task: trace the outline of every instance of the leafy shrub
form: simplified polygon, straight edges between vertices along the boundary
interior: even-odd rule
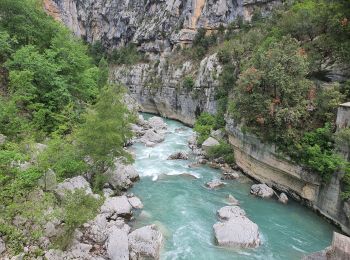
[[[214,128],[216,123],[215,118],[214,116],[208,113],[202,113],[197,119],[194,126],[194,130],[196,131],[198,135],[197,140],[198,144],[202,144],[210,135],[211,132]]]
[[[138,51],[136,45],[134,44],[130,44],[125,47],[122,47],[118,49],[114,49],[110,55],[109,58],[109,62],[114,64],[121,65],[123,64],[128,65],[136,64],[144,59],[143,55]]]
[[[186,76],[183,81],[183,87],[189,91],[191,91],[193,88],[195,83],[192,76]]]
[[[225,162],[229,164],[233,164],[234,162],[234,154],[233,149],[229,143],[221,142],[220,143],[220,144],[216,146],[214,146],[209,149],[207,154],[210,159],[214,159],[222,157],[223,159],[224,157]]]

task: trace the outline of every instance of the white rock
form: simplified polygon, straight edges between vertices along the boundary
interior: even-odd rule
[[[187,153],[183,152],[177,152],[172,154],[166,159],[171,160],[188,160],[188,156]]]
[[[126,164],[120,159],[116,159],[115,164],[114,162],[114,167],[106,171],[105,175],[106,175],[108,179],[107,182],[113,186],[113,188],[118,189],[125,190],[129,188],[134,184],[132,183],[136,181],[139,179],[139,175],[134,166],[130,164]]]
[[[213,225],[216,240],[218,245],[222,246],[238,248],[255,248],[260,245],[260,241],[258,227],[255,223],[250,220],[245,216],[231,217],[228,221],[223,222],[219,222]]]
[[[165,139],[165,137],[163,133],[159,133],[154,131],[153,129],[148,129],[150,130],[146,130],[145,133],[140,140],[142,142],[146,144],[150,142],[155,143],[159,143],[164,141]]]
[[[128,200],[129,202],[133,208],[138,209],[142,209],[143,207],[143,205],[141,201],[138,197],[134,196],[130,198],[128,198]]]
[[[126,217],[127,218],[131,217],[131,213],[132,207],[129,202],[127,197],[125,196],[120,196],[118,197],[111,197],[107,198],[101,208],[101,213],[105,213],[111,216],[115,213],[118,216]]]
[[[106,243],[107,252],[109,259],[114,260],[129,260],[129,251],[128,238],[128,234],[124,231],[120,229],[116,228],[113,228],[113,229],[109,235],[108,239]]]
[[[230,194],[229,194],[227,198],[228,203],[233,206],[238,206],[240,204],[238,200]]]
[[[287,204],[288,202],[288,197],[285,193],[281,193],[279,197],[279,202],[284,203],[282,204]]]
[[[208,150],[212,147],[216,146],[220,144],[217,140],[212,137],[210,137],[204,141],[202,145],[203,150],[206,152],[208,152]]]
[[[264,198],[269,198],[273,196],[274,194],[274,190],[265,184],[255,184],[251,186],[251,190],[250,193],[257,196]]]
[[[210,189],[213,189],[221,187],[225,185],[225,183],[219,180],[216,179],[211,181],[207,183],[206,182],[206,186]]]
[[[225,206],[217,211],[217,214],[220,220],[225,221],[229,220],[229,219],[241,216],[245,216],[246,214],[244,210],[237,206]]]
[[[130,254],[130,258],[135,260],[140,259],[149,259],[147,258],[159,259],[160,250],[162,245],[163,240],[163,236],[157,229],[155,225],[150,225],[137,229],[128,235]]]

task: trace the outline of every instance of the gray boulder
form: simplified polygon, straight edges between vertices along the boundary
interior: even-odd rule
[[[137,136],[142,136],[144,134],[145,130],[141,127],[135,124],[130,124],[132,132]]]
[[[274,190],[265,184],[255,184],[251,186],[251,188],[250,193],[256,196],[258,196],[264,198],[269,198],[273,196],[274,194]]]
[[[134,166],[130,164],[126,164],[121,160],[116,160],[114,164],[114,167],[106,171],[105,175],[107,176],[107,181],[114,189],[118,189],[125,190],[129,188],[134,184],[132,183],[136,181],[139,179],[139,175]]]
[[[279,202],[284,203],[282,204],[287,204],[288,202],[288,197],[285,193],[281,193],[279,197]]]
[[[6,141],[7,137],[5,135],[1,134],[0,135],[0,145],[3,145]]]
[[[221,178],[221,180],[234,180],[239,178],[240,176],[237,172],[233,171],[229,172],[223,172]]]
[[[129,252],[128,235],[126,231],[117,228],[113,228],[113,229],[109,235],[108,239],[106,243],[107,254],[110,260],[129,260]]]
[[[175,153],[170,155],[167,159],[170,160],[188,160],[188,156],[187,153],[183,152],[177,152]]]
[[[6,251],[6,245],[3,239],[0,237],[0,255]]]
[[[213,225],[214,232],[216,240],[219,246],[231,247],[236,248],[254,248],[260,246],[260,237],[257,225],[246,217],[245,211],[240,208],[236,206],[227,206],[222,208],[217,212],[218,216],[221,221]]]
[[[50,169],[40,178],[38,183],[41,188],[46,191],[51,191],[55,189],[57,185],[57,180],[55,172],[52,170]]]
[[[141,142],[146,144],[150,142],[155,143],[160,143],[164,141],[165,139],[165,138],[164,134],[160,133],[157,132],[152,129],[148,129],[150,130],[146,130],[145,133],[140,140]]]
[[[132,207],[129,202],[127,197],[125,196],[120,196],[116,197],[111,197],[107,198],[101,208],[101,213],[104,213],[110,216],[114,214],[121,217],[130,218],[132,213],[132,211],[131,213]]]
[[[151,117],[148,121],[148,122],[151,128],[155,129],[156,130],[165,130],[167,129],[167,125],[163,120],[162,118],[155,116]]]
[[[216,146],[220,144],[217,140],[212,137],[210,137],[204,141],[202,145],[202,149],[206,152],[208,152],[208,150],[212,147]]]
[[[225,185],[225,183],[219,180],[216,179],[211,181],[207,183],[206,182],[206,186],[210,189],[214,189],[219,188]]]
[[[59,183],[54,191],[60,198],[63,198],[64,197],[66,192],[73,192],[73,194],[76,190],[83,189],[87,195],[91,195],[93,194],[89,183],[86,180],[86,179],[81,176],[78,176],[68,179],[61,183]]]
[[[142,209],[143,207],[143,205],[141,201],[138,197],[134,196],[129,198],[128,199],[128,200],[131,206],[136,209]]]
[[[155,225],[150,225],[137,229],[128,235],[130,253],[130,257],[132,260],[147,259],[151,258],[152,259],[159,259],[160,251],[162,244],[163,240],[163,236],[157,229]]]
[[[218,129],[219,130],[213,130],[210,135],[217,140],[222,140],[224,138],[225,134],[222,130]]]

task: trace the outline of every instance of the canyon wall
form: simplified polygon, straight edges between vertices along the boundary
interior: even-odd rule
[[[166,117],[179,120],[192,126],[196,117],[203,112],[216,113],[215,89],[219,86],[219,78],[222,68],[215,53],[198,62],[186,60],[177,60],[173,57],[177,47],[191,45],[198,28],[205,28],[209,31],[218,29],[222,25],[226,26],[240,17],[249,22],[257,8],[264,15],[283,1],[276,0],[143,0],[45,0],[44,4],[48,13],[65,24],[77,35],[90,42],[100,41],[109,50],[123,46],[131,42],[136,44],[139,50],[146,54],[150,62],[126,66],[115,66],[110,68],[110,81],[121,83],[127,86],[131,95],[139,102],[142,111],[156,113]],[[234,146],[236,162],[246,173],[257,180],[268,184],[302,202],[338,224],[346,233],[350,233],[349,224],[350,204],[341,199],[340,192],[342,173],[336,173],[328,185],[322,184],[318,175],[306,172],[299,166],[278,154],[273,146],[263,144],[254,136],[242,133],[233,120],[227,120],[227,131],[230,143]],[[339,109],[338,126],[349,125],[350,113],[346,105]],[[185,84],[186,79],[194,82],[190,84]]]

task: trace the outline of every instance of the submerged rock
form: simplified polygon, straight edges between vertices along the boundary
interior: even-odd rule
[[[206,182],[206,186],[210,189],[213,189],[221,187],[225,185],[225,183],[219,180],[213,180],[207,183]]]
[[[130,253],[130,257],[132,260],[145,259],[151,258],[154,259],[159,259],[160,251],[162,244],[163,240],[163,236],[157,229],[155,225],[150,225],[137,229],[128,235]]]
[[[245,211],[240,208],[236,206],[227,206],[220,209],[217,213],[221,221],[213,225],[214,232],[216,240],[219,246],[222,246],[238,248],[254,248],[260,246],[260,237],[257,225],[246,217]]]
[[[257,196],[264,198],[269,198],[273,196],[274,194],[274,190],[265,184],[255,184],[251,186],[251,188],[250,193]]]
[[[286,194],[285,193],[281,193],[279,197],[279,202],[284,203],[282,204],[287,204],[288,202],[288,198]]]
[[[168,158],[168,160],[188,160],[188,156],[187,153],[183,152],[177,152],[173,154],[171,154]]]
[[[230,194],[229,194],[227,198],[228,203],[233,206],[238,206],[240,204],[238,200],[233,196]]]
[[[204,141],[202,145],[203,150],[206,152],[208,152],[208,150],[212,147],[216,146],[220,144],[217,140],[212,137],[210,137]]]

